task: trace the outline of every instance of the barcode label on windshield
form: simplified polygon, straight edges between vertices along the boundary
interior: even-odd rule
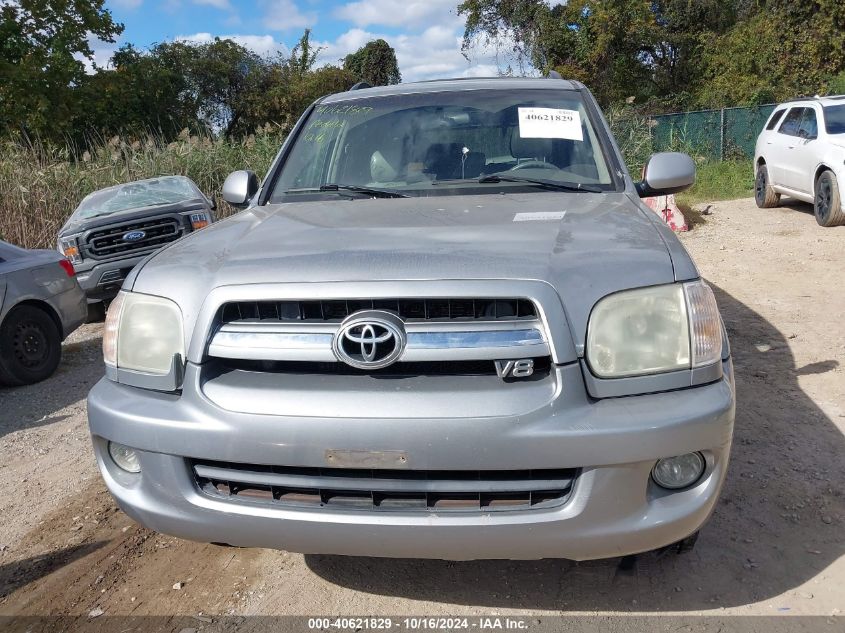
[[[546,108],[523,108],[518,108],[519,130],[520,138],[536,138],[563,139],[583,141],[583,134],[581,125],[580,114],[577,110]]]

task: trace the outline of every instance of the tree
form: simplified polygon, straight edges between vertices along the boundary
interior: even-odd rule
[[[701,60],[705,73],[697,91],[697,102],[704,106],[718,107],[727,104],[749,105],[784,100],[803,95],[823,94],[836,87],[836,77],[845,70],[845,4],[838,0],[812,0],[804,3],[787,0],[770,0],[762,6],[748,12],[747,19],[739,21],[728,31],[706,48]]]
[[[348,90],[356,81],[355,75],[344,69],[329,65],[321,68],[315,68],[317,60],[322,48],[313,46],[310,41],[310,29],[306,29],[299,41],[287,57],[280,55],[270,71],[264,109],[265,121],[276,123],[284,131],[290,130],[306,108],[318,98],[327,94]]]
[[[543,0],[466,0],[457,7],[459,14],[467,16],[463,47],[466,52],[479,42],[486,45],[507,43],[520,68],[527,62],[544,72],[553,68],[565,76],[583,81],[589,85],[601,103],[606,104],[634,95],[647,95],[653,90],[645,60],[653,50],[656,26],[652,3],[641,0],[572,0],[552,6]]]
[[[524,60],[543,72],[552,69],[589,85],[603,106],[632,97],[653,111],[665,108],[719,107],[726,105],[747,104],[825,90],[845,68],[845,3],[841,0],[641,0],[573,0],[551,3],[544,0],[464,0],[457,9],[466,19],[463,47],[465,52],[477,44],[507,46],[520,63]]]
[[[397,84],[401,82],[401,77],[395,52],[393,48],[383,39],[377,39],[369,42],[355,52],[346,56],[343,62],[343,68],[354,75],[360,81],[364,81],[374,86]]]
[[[92,37],[111,43],[123,30],[123,25],[113,21],[111,13],[103,8],[104,0],[20,0],[14,3],[5,3],[0,6],[0,128],[7,130],[14,129],[46,139],[60,138],[73,132],[71,125],[78,102],[74,98],[74,89],[85,78],[85,65],[79,58],[93,62],[93,53],[89,41]]]

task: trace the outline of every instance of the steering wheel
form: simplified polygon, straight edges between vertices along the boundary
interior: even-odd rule
[[[558,170],[558,167],[550,163],[544,161],[536,160],[530,160],[516,165],[509,170],[514,171],[525,169],[537,168],[542,169],[551,169]]]

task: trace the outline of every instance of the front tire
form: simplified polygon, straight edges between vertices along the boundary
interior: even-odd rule
[[[780,201],[781,195],[773,190],[769,181],[767,169],[765,165],[759,165],[755,181],[755,202],[759,208],[772,208],[778,206]]]
[[[61,360],[61,335],[58,327],[51,317],[42,309],[28,304],[12,308],[0,326],[0,383],[12,386],[31,384],[42,381],[53,374]]]
[[[831,171],[824,171],[816,181],[814,207],[814,213],[818,224],[823,227],[831,227],[845,224],[845,213],[842,208],[842,201],[836,177]]]

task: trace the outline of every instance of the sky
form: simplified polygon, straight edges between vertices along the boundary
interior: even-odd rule
[[[208,41],[217,36],[232,39],[262,55],[285,52],[294,46],[305,28],[312,28],[312,42],[325,48],[318,59],[319,65],[334,64],[372,39],[383,38],[396,50],[403,81],[414,81],[434,78],[495,75],[507,64],[494,48],[475,47],[467,60],[460,52],[464,22],[455,9],[461,0],[107,0],[106,5],[116,20],[124,24],[125,30],[115,44],[93,42],[96,64],[105,66],[114,50],[126,42],[142,48],[155,43],[175,40]]]

